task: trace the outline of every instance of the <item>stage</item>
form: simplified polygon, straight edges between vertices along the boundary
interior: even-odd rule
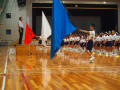
[[[50,54],[50,47],[46,47],[35,45],[18,45],[16,46],[9,46],[1,47],[0,50],[0,88],[5,88],[5,90],[120,90],[120,58],[107,56],[101,55],[94,53],[95,59],[94,63],[90,63],[89,60],[90,57],[86,53],[82,53],[76,50],[76,52],[74,49],[74,51],[68,48],[64,48],[59,52],[55,58],[51,60],[49,56]]]

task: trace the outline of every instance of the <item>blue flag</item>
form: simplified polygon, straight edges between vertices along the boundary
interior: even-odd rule
[[[72,33],[73,32],[77,29],[71,22],[68,16],[67,11],[64,7],[62,3],[60,2],[62,1],[57,0],[53,0],[53,9],[52,20],[53,18],[52,22],[53,26],[52,28],[52,32],[51,47],[51,58],[53,58],[58,50],[60,49],[62,41],[64,38],[65,37]]]

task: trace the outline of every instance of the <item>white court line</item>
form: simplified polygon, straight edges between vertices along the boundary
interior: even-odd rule
[[[4,74],[8,73],[7,72],[7,68],[8,60],[9,49],[7,50],[6,61],[4,70]],[[2,89],[0,90],[5,90],[5,85],[6,79],[6,75],[4,75],[3,78]]]

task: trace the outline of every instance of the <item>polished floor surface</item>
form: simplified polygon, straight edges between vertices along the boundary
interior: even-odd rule
[[[95,54],[94,53],[95,59],[94,63],[89,63],[89,58],[90,58],[86,53],[82,54],[79,52],[75,52],[67,50],[62,50],[52,61],[49,57],[50,48],[48,46],[47,48],[39,46],[33,46],[35,45],[30,46],[22,45],[23,46],[9,47],[1,47],[0,50],[0,86],[1,90],[4,88],[6,88],[2,90],[120,90],[120,58],[114,57],[107,57],[103,55],[99,55]]]

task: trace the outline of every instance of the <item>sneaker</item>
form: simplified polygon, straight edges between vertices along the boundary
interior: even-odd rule
[[[90,63],[93,63],[95,58],[92,54],[90,60],[89,58]]]

